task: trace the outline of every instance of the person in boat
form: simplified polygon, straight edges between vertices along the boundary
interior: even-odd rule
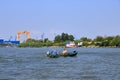
[[[66,55],[67,54],[67,50],[64,48],[63,52],[62,50],[62,55]]]
[[[57,55],[57,51],[55,49],[51,51],[51,54],[56,55]]]

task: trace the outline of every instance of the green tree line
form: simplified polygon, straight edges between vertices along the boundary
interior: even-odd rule
[[[68,33],[63,33],[60,35],[55,36],[55,37],[53,41],[51,41],[47,38],[43,39],[45,40],[40,40],[30,39],[26,40],[26,41],[19,44],[18,47],[42,47],[57,46],[65,46],[66,42],[69,41],[74,41],[76,45],[77,44],[80,42],[84,43],[81,45],[83,46],[87,46],[85,47],[89,46],[93,46],[104,47],[120,47],[120,36],[119,35],[115,36],[109,36],[105,37],[101,36],[97,36],[95,39],[91,39],[86,37],[81,37],[81,38],[77,40],[73,40],[75,39],[73,35],[69,35]]]

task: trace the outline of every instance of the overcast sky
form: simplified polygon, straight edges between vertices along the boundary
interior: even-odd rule
[[[26,30],[30,31],[31,35],[31,38],[37,39],[41,39],[41,36],[44,32],[44,38],[48,38],[51,40],[53,39],[55,35],[61,34],[63,32],[74,35],[75,39],[79,39],[82,37],[94,38],[97,36],[111,36],[120,35],[120,0],[0,0],[0,38],[8,40],[10,37],[11,35],[14,41],[16,35],[18,31],[22,31]]]

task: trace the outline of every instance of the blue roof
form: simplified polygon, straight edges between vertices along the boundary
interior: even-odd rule
[[[3,43],[4,41],[4,39],[0,39],[0,43]]]
[[[20,44],[20,41],[3,41],[6,42],[14,44]]]

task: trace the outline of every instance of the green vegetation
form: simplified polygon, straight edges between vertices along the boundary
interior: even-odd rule
[[[72,35],[70,35],[66,33],[63,33],[60,35],[55,36],[54,41],[51,41],[47,38],[46,38],[43,40],[41,40],[29,39],[22,43],[17,46],[20,47],[42,47],[57,46],[65,46],[66,42],[69,41],[74,41],[76,45],[77,44],[80,42],[83,42],[82,46],[89,47],[120,47],[120,36],[108,36],[106,37],[98,36],[94,39],[86,38],[88,37],[83,37],[77,40],[74,40],[74,36]]]
[[[44,40],[40,40],[30,39],[26,40],[26,42],[24,42],[18,45],[18,47],[42,47],[47,46],[45,47],[53,46],[53,42],[48,40],[47,38],[43,41]]]

